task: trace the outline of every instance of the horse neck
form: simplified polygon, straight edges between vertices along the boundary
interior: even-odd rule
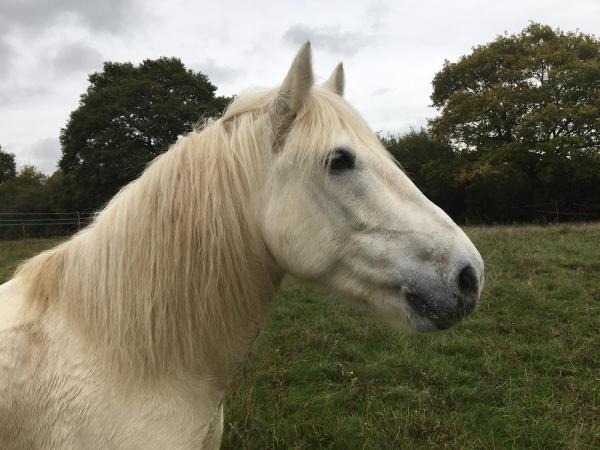
[[[262,165],[248,159],[253,155],[234,155],[231,148],[219,149],[211,141],[203,143],[200,133],[185,138],[150,167],[143,176],[116,196],[88,230],[75,237],[65,249],[67,255],[61,296],[63,308],[119,373],[154,378],[180,374],[213,378],[217,384],[227,384],[247,353],[252,342],[265,323],[268,308],[282,276],[264,248],[254,210],[260,188],[251,183],[265,178],[243,166],[255,163],[254,171],[261,170]]]

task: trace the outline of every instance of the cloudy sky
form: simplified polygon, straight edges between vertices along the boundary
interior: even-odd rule
[[[430,108],[431,80],[446,59],[454,61],[473,47],[490,41],[503,32],[516,33],[532,20],[569,30],[600,34],[600,0],[463,0],[269,1],[59,0],[0,0],[0,144],[4,150],[15,153],[19,165],[34,164],[46,173],[54,172],[60,153],[58,135],[87,85],[87,74],[101,69],[103,60],[140,63],[143,59],[177,55],[190,68],[205,72],[223,95],[235,94],[248,87],[276,85],[281,81],[295,52],[306,39],[312,40],[316,78],[325,79],[338,61],[344,60],[347,78],[347,97],[366,118],[375,130],[398,132],[423,125],[436,111]]]

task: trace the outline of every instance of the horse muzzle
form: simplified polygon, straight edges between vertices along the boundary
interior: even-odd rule
[[[418,331],[430,331],[446,329],[459,322],[473,312],[479,299],[483,284],[483,264],[480,270],[469,264],[461,266],[454,277],[445,282],[426,280],[421,279],[419,283],[411,283],[403,289],[404,298],[409,309],[408,315],[410,324]]]

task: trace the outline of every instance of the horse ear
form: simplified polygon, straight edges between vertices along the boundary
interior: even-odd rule
[[[298,52],[280,89],[275,102],[275,113],[280,116],[286,116],[295,114],[299,109],[312,86],[314,81],[312,67],[311,46],[308,40]]]
[[[327,89],[343,97],[344,92],[345,82],[345,77],[343,65],[341,61],[336,67],[327,81],[322,85]]]

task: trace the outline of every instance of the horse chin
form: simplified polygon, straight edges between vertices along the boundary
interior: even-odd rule
[[[409,305],[408,310],[407,318],[411,328],[417,332],[433,332],[442,329],[435,321],[418,313]]]
[[[406,332],[416,332],[421,333],[439,331],[451,327],[453,323],[443,321],[435,311],[424,306],[425,304],[421,298],[413,294],[402,292],[401,296],[395,295],[384,295],[371,300],[371,305],[373,305],[385,322],[395,328],[401,329]]]
[[[439,325],[433,320],[422,314],[415,308],[411,304],[408,300],[406,295],[389,295],[389,291],[379,295],[372,295],[366,298],[355,298],[344,296],[350,303],[361,308],[369,309],[382,319],[387,325],[403,333],[422,332],[429,332],[436,331],[440,329]]]

